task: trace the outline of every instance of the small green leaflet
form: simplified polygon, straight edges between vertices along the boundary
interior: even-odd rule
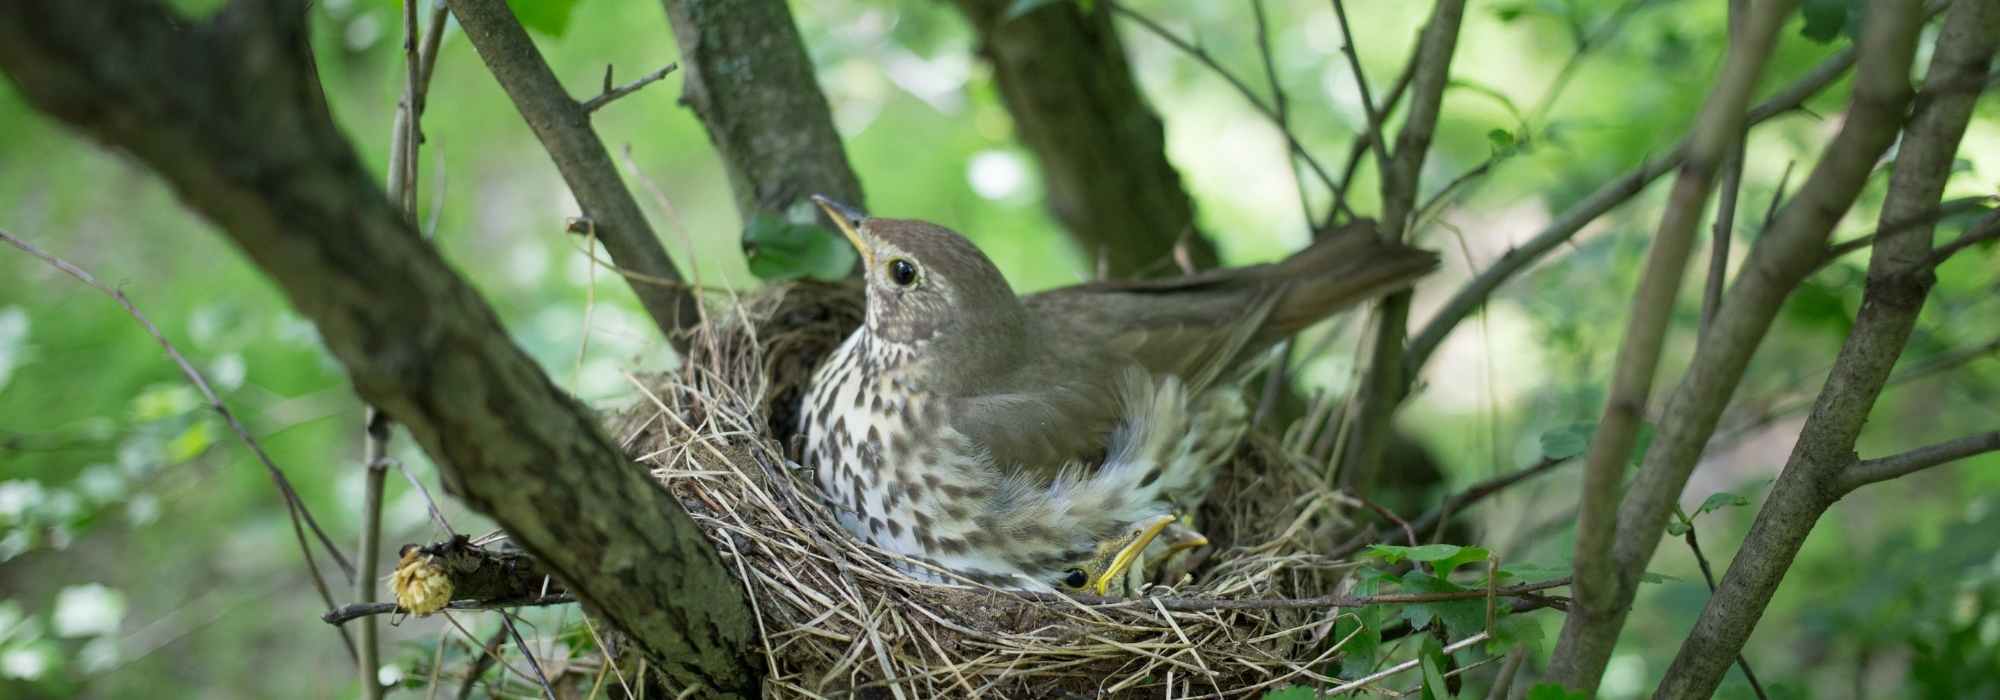
[[[1854,0],[1803,0],[1799,10],[1805,22],[1800,32],[1802,36],[1821,44],[1829,43],[1845,32],[1851,32],[1851,19],[1856,17]]]
[[[758,213],[743,232],[742,243],[750,271],[760,279],[768,281],[790,280],[805,277],[823,280],[836,280],[844,277],[853,264],[855,255],[850,245],[837,234],[815,224],[794,224],[770,214]]]
[[[1696,517],[1726,507],[1748,506],[1749,501],[1746,497],[1727,492],[1718,492],[1708,497],[1691,517]]]
[[[1558,460],[1571,458],[1583,454],[1587,449],[1596,427],[1595,422],[1580,422],[1562,426],[1548,430],[1541,435],[1540,442],[1545,458]]]
[[[1484,561],[1490,557],[1490,552],[1484,548],[1442,544],[1434,544],[1413,547],[1389,545],[1371,545],[1366,553],[1372,556],[1382,557],[1387,563],[1393,564],[1406,559],[1416,562],[1432,563],[1439,576],[1449,576],[1454,569],[1469,563]]]

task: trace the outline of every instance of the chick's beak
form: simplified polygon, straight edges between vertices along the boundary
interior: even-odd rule
[[[1160,515],[1135,525],[1136,533],[1133,537],[1113,558],[1111,562],[1091,585],[1092,590],[1098,595],[1106,595],[1112,582],[1117,580],[1139,559],[1150,543],[1177,520],[1174,515]]]
[[[858,230],[866,215],[851,207],[821,195],[816,194],[811,196],[812,201],[821,208],[862,256],[867,267],[872,268],[874,264],[872,250]]]

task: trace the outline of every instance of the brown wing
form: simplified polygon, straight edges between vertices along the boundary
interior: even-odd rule
[[[1322,238],[1303,251],[1279,263],[1213,271],[1174,279],[1091,283],[1042,292],[1026,298],[1033,338],[1029,353],[1008,377],[995,377],[985,393],[952,399],[952,424],[977,443],[988,447],[999,466],[1053,472],[1070,463],[1098,464],[1123,412],[1117,397],[1117,377],[1135,364],[1154,373],[1180,376],[1195,390],[1229,378],[1260,351],[1345,307],[1405,287],[1437,266],[1436,254],[1375,238],[1371,223],[1361,222]]]

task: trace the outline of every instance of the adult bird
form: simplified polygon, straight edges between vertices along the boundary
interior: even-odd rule
[[[1087,590],[1102,594],[1135,592],[1146,560],[1207,543],[1198,531],[1175,519],[1196,509],[1247,426],[1243,381],[1273,344],[1352,304],[1405,287],[1437,266],[1435,254],[1378,238],[1367,221],[1334,231],[1284,261],[1153,281],[1095,282],[1019,297],[991,261],[959,233],[922,221],[871,218],[822,197],[814,197],[862,256],[866,283],[866,321],[816,370],[801,415],[807,465],[844,528],[875,545],[977,581],[1029,590]]]

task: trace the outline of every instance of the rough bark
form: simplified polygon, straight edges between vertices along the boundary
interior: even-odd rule
[[[218,225],[316,327],[363,399],[400,422],[439,465],[452,492],[497,522],[681,684],[706,686],[718,694],[754,695],[760,667],[746,662],[754,631],[745,599],[713,549],[675,500],[620,453],[587,408],[561,391],[510,339],[493,311],[409,225],[330,118],[311,63],[303,6],[279,0],[237,2],[205,22],[192,22],[155,3],[22,0],[0,4],[0,66],[31,105],[146,163],[164,177],[188,204]]]
[[[1012,117],[1017,138],[1038,158],[1050,210],[1086,256],[1102,260],[1103,268],[1113,277],[1168,273],[1175,243],[1185,238],[1188,257],[1196,267],[1214,267],[1217,259],[1213,246],[1195,231],[1194,206],[1177,172],[1166,156],[1162,122],[1139,91],[1106,2],[1086,13],[1075,3],[1050,3],[1018,17],[1007,18],[1014,0],[959,0],[956,4],[978,34],[981,54],[991,63],[1003,101]]]
[[[1466,4],[1463,0],[1440,0],[1421,34],[1413,62],[1409,116],[1398,135],[1394,155],[1382,158],[1387,164],[1382,182],[1383,213],[1378,236],[1402,241],[1415,211],[1421,169],[1431,142]],[[1368,495],[1381,469],[1382,455],[1393,434],[1392,416],[1408,393],[1410,383],[1405,360],[1408,313],[1413,292],[1406,290],[1385,297],[1379,308],[1369,367],[1353,409],[1358,412],[1347,448],[1340,461],[1343,486],[1356,493]]]
[[[849,161],[792,16],[784,0],[662,0],[680,49],[684,86],[683,103],[696,113],[721,157],[740,215],[746,224],[762,213],[801,224],[823,216],[808,198],[818,193],[858,207],[864,206],[863,191]]]
[[[1688,371],[1669,400],[1643,465],[1620,502],[1617,485],[1644,407],[1644,393],[1630,394],[1615,389],[1591,449],[1593,471],[1586,474],[1583,517],[1579,522],[1577,604],[1564,625],[1550,675],[1572,689],[1595,691],[1637,590],[1638,579],[1660,542],[1666,521],[1721,414],[1783,299],[1816,265],[1833,226],[1850,207],[1876,161],[1895,139],[1911,94],[1908,72],[1921,19],[1921,4],[1912,0],[1871,4],[1861,39],[1855,88],[1845,122],[1800,191],[1753,246],[1735,284],[1731,286]],[[1769,36],[1794,3],[1780,2],[1757,6],[1745,35]],[[1713,132],[1715,158],[1707,159],[1712,173],[1741,120]],[[1668,217],[1685,216],[1688,239],[1699,216],[1700,200],[1692,200],[1693,213],[1672,213],[1684,200],[1675,196]],[[1604,512],[1607,503],[1618,503],[1615,531]],[[1636,371],[1627,378],[1621,349],[1621,384],[1641,379]],[[1634,313],[1665,313],[1668,309],[1636,305]],[[1671,307],[1673,294],[1653,298],[1662,307]],[[1617,419],[1624,435],[1606,435]],[[1644,375],[1650,375],[1656,362],[1646,363]],[[1686,240],[1679,256],[1685,264]]]
[[[1862,307],[1783,471],[1744,542],[1656,692],[1659,698],[1707,697],[1717,688],[1731,660],[1739,653],[1818,518],[1852,486],[1843,480],[1858,467],[1853,448],[1870,412],[1914,328],[1933,279],[1929,263],[1933,224],[1908,234],[1882,238],[1873,247]],[[1989,0],[1958,0],[1946,16],[1915,112],[1898,153],[1879,221],[1889,223],[1921,216],[1937,206],[2000,36],[2000,7]]]

